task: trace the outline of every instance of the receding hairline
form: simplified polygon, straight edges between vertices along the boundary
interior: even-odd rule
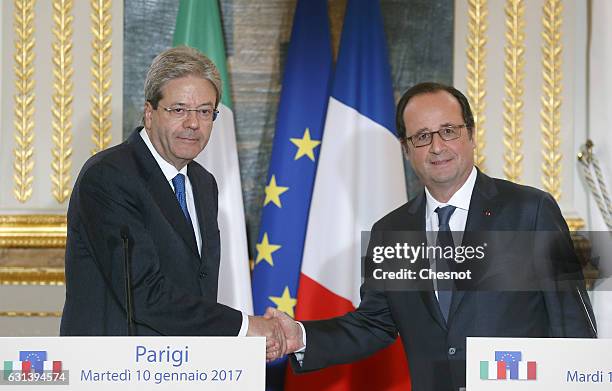
[[[441,89],[440,90],[430,91],[424,91],[414,95],[410,97],[410,98],[406,103],[403,110],[402,115],[404,117],[407,109],[415,99],[423,96],[430,95],[445,95],[456,105],[458,112],[463,120],[463,112],[461,104],[457,98],[449,92],[445,90]],[[404,126],[406,126],[406,118],[402,118],[404,119]]]
[[[216,86],[209,78],[203,77],[197,73],[194,72],[183,75],[179,77],[173,78],[166,81],[161,85],[159,89],[160,93],[160,97],[159,101],[165,98],[165,90],[168,84],[174,81],[189,78],[193,78],[202,80],[208,83],[212,88],[215,94],[212,102],[209,104],[215,108],[220,104],[219,92]],[[209,103],[199,103],[197,107],[200,107]]]

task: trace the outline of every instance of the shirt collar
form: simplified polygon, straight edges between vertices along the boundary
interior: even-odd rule
[[[171,182],[174,177],[179,173],[187,176],[187,164],[181,170],[177,170],[174,166],[165,160],[163,158],[155,148],[151,141],[145,128],[143,128],[139,133],[141,137],[152,154],[158,165],[162,171],[167,180],[167,181]]]
[[[436,209],[436,208],[448,205],[456,206],[454,207],[468,211],[477,175],[477,171],[475,167],[473,167],[471,172],[466,181],[457,192],[454,193],[447,203],[441,203],[434,198],[425,186],[426,200],[426,218],[431,218]]]

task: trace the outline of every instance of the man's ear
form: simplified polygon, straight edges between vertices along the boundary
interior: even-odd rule
[[[152,112],[154,110],[151,104],[148,101],[144,103],[143,120],[145,128],[150,129]]]
[[[468,136],[468,137],[471,142],[473,146],[473,148],[476,148],[476,129],[475,124],[473,127],[469,128],[467,128]]]

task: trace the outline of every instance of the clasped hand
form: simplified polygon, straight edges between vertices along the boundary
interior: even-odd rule
[[[263,317],[249,316],[249,327],[247,332],[247,336],[266,336],[266,360],[269,362],[278,359],[287,354],[297,351],[303,347],[303,342],[302,329],[298,323],[282,311],[269,307]]]

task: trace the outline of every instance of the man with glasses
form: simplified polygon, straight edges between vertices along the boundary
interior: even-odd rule
[[[421,194],[381,219],[373,226],[372,233],[405,231],[435,233],[434,245],[455,246],[456,234],[478,231],[555,231],[562,240],[556,243],[572,264],[575,280],[561,282],[571,288],[563,291],[553,290],[502,291],[491,286],[484,291],[472,286],[465,290],[443,279],[431,281],[412,289],[372,289],[366,284],[362,286],[362,300],[357,310],[340,317],[323,321],[295,322],[277,310],[269,310],[267,315],[282,319],[289,352],[297,352],[292,358],[293,369],[300,373],[361,359],[394,342],[398,334],[402,339],[410,370],[413,390],[442,391],[455,390],[465,387],[466,336],[531,337],[594,337],[596,332],[591,307],[582,282],[579,266],[573,254],[567,226],[553,197],[543,191],[486,176],[474,166],[474,120],[466,97],[455,88],[435,83],[421,83],[409,89],[398,102],[397,121],[399,137],[407,157],[425,188]],[[494,271],[500,265],[502,280],[511,279],[515,271],[488,259]],[[452,262],[433,262],[434,272],[446,272],[458,267]],[[521,268],[531,269],[531,262],[545,262],[530,255],[529,259],[520,258]]]
[[[73,189],[68,212],[68,232],[66,252],[66,299],[61,326],[61,335],[215,335],[220,336],[267,335],[270,359],[285,346],[279,321],[252,317],[216,302],[220,254],[220,238],[217,220],[217,186],[214,177],[193,159],[203,150],[209,140],[221,95],[221,80],[218,70],[211,61],[195,49],[180,47],[167,50],[156,57],[148,70],[144,87],[145,100],[142,126],[136,129],[124,143],[96,154],[85,163]],[[126,325],[126,307],[129,295],[133,298],[133,331]],[[125,288],[124,256],[130,261],[131,286]]]

